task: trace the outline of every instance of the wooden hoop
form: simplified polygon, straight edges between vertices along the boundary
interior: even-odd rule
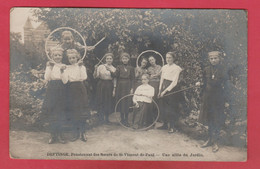
[[[117,115],[116,117],[117,121],[121,124],[120,125],[124,127],[125,128],[136,131],[142,131],[146,130],[150,128],[156,123],[159,118],[160,112],[158,104],[153,100],[155,99],[152,99],[152,102],[156,105],[157,111],[157,116],[153,123],[147,127],[139,129],[135,129],[130,127],[128,127],[121,123],[121,119],[118,119]],[[118,105],[120,102],[122,100],[127,97],[137,95],[135,96],[140,96],[136,94],[129,94],[124,96],[118,100],[115,106],[115,113],[117,113],[117,109]]]
[[[84,53],[81,59],[79,60],[83,60],[85,58],[87,50],[86,47],[87,46],[85,41],[83,37],[79,32],[72,28],[68,27],[59,27],[61,28],[57,28],[50,33],[46,39],[45,44],[45,52],[49,60],[54,61],[52,62],[56,62],[49,56],[49,54],[47,50],[47,44],[49,43],[47,43],[53,33],[55,32],[63,29],[70,30],[78,34],[81,38],[85,47]]]
[[[136,66],[139,67],[140,67],[138,64],[140,58],[143,54],[148,52],[152,52],[160,56],[162,60],[162,67],[164,64],[164,59],[162,55],[158,52],[154,50],[148,50],[144,51],[140,54],[139,55],[137,58],[136,62]]]

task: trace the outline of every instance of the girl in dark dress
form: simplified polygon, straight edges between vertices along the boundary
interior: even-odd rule
[[[147,71],[150,76],[150,79],[149,84],[155,89],[155,93],[153,98],[156,103],[158,103],[158,99],[157,99],[159,88],[160,79],[161,71],[161,66],[156,64],[156,60],[154,56],[152,55],[148,57],[148,60],[151,66],[149,68],[148,66],[148,71]],[[152,111],[149,121],[152,122],[156,119],[158,111],[154,103],[153,106]],[[160,121],[162,117],[160,115]]]
[[[71,121],[76,130],[78,131],[80,135],[80,139],[85,142],[87,141],[85,134],[85,127],[86,121],[89,116],[88,104],[87,91],[83,82],[83,81],[87,79],[87,75],[85,66],[83,66],[81,62],[79,65],[78,61],[79,57],[79,53],[74,49],[68,49],[67,52],[68,59],[71,65],[68,65],[63,74],[61,75],[63,83],[68,85],[67,86],[67,93],[66,97],[67,115]]]
[[[224,87],[228,78],[226,70],[220,63],[220,52],[216,51],[208,52],[208,57],[211,65],[205,68],[203,76],[203,83],[202,90],[203,94],[202,97],[201,112],[199,116],[199,122],[205,125],[208,125],[208,140],[200,147],[205,147],[213,145],[212,150],[213,152],[217,152],[219,148],[217,143],[219,135],[221,129],[225,123],[225,113],[224,115],[225,99]]]
[[[128,53],[124,53],[122,54],[121,55],[121,60],[123,64],[118,66],[114,74],[114,75],[117,79],[116,94],[116,102],[120,101],[118,100],[120,99],[126,95],[134,93],[133,92],[134,82],[135,76],[134,69],[132,66],[128,65],[128,63],[130,59],[130,55]],[[129,126],[128,118],[129,108],[131,104],[131,99],[129,98],[125,98],[127,99],[123,99],[118,106],[118,111],[119,109],[121,119],[121,123],[127,126]]]
[[[154,87],[155,91],[155,95],[157,98],[159,87],[160,78],[161,72],[161,68],[162,68],[161,66],[156,64],[156,60],[154,56],[149,56],[148,60],[151,66],[148,69],[148,74],[150,75],[150,79],[149,84]]]
[[[180,73],[182,70],[178,65],[174,64],[175,54],[172,52],[168,52],[166,55],[166,62],[167,64],[162,67],[161,72],[161,76],[159,90],[158,97],[160,98],[160,102],[163,124],[159,129],[168,129],[168,122],[170,126],[168,132],[171,133],[175,132],[175,125],[178,120],[180,115],[179,108],[179,101],[180,96],[179,94],[175,94],[167,96],[163,96],[169,93],[171,93],[180,89],[181,88],[177,85]]]
[[[142,80],[141,78],[143,74],[147,74],[147,70],[146,68],[148,61],[146,58],[142,58],[141,62],[141,66],[140,67],[136,67],[135,70],[135,89],[142,84]]]
[[[116,69],[112,64],[114,55],[111,53],[106,53],[104,57],[105,57],[105,59],[106,63],[98,66],[99,67],[95,66],[94,77],[94,78],[98,78],[97,88],[96,95],[97,95],[96,100],[99,118],[101,123],[106,122],[104,123],[109,123],[109,114],[113,112],[113,98],[115,95],[116,80],[112,77],[112,73],[115,73]]]
[[[51,61],[47,62],[47,64],[44,77],[48,82],[47,86],[46,95],[43,105],[43,113],[47,116],[49,124],[51,136],[49,140],[49,144],[51,144],[57,141],[62,142],[60,143],[65,143],[61,136],[62,128],[63,125],[65,121],[65,94],[66,90],[64,85],[61,80],[61,75],[65,67],[66,66],[61,63],[62,58],[63,50],[62,48],[57,47],[51,49],[51,56],[54,62]]]

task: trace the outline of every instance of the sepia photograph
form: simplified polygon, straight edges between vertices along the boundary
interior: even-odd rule
[[[37,8],[15,7],[10,10],[10,31],[9,124],[9,154],[12,159],[52,159],[75,160],[127,160],[150,161],[247,161],[247,55],[248,51],[247,10],[221,9],[151,9],[117,8]]]

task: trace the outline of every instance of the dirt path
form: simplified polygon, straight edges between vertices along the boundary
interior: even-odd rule
[[[211,147],[203,149],[198,146],[203,142],[201,141],[194,140],[181,133],[168,134],[167,131],[152,129],[148,131],[142,131],[134,132],[117,125],[103,125],[90,130],[87,134],[89,140],[85,143],[79,140],[65,144],[53,144],[51,145],[47,144],[50,134],[42,132],[10,131],[10,154],[13,158],[32,159],[83,159],[112,160],[154,160],[177,161],[195,161],[199,160],[208,161],[245,161],[247,157],[246,149],[225,146],[221,146],[219,152],[213,154]],[[183,155],[187,153],[187,157]],[[192,153],[196,156],[191,156]]]

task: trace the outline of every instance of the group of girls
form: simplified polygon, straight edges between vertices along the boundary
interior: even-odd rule
[[[118,103],[116,111],[120,112],[120,121],[124,126],[136,128],[145,128],[152,124],[157,117],[158,110],[156,106],[151,103],[156,102],[163,104],[159,104],[162,116],[162,120],[164,124],[160,129],[168,129],[168,123],[170,124],[169,131],[171,133],[175,131],[174,124],[178,117],[178,102],[179,104],[178,98],[173,97],[175,95],[164,97],[164,95],[175,90],[178,81],[179,75],[182,69],[174,63],[175,55],[171,52],[166,53],[166,59],[167,65],[162,67],[156,64],[156,60],[154,56],[149,56],[148,59],[142,57],[140,67],[135,68],[129,65],[130,55],[127,53],[122,53],[120,57],[122,64],[116,68],[112,66],[113,54],[109,53],[105,54],[106,63],[95,67],[94,77],[99,79],[97,87],[97,95],[98,111],[101,121],[109,122],[108,117],[109,113],[113,112],[113,96],[115,96],[116,103]],[[132,104],[134,104],[133,118],[129,119],[129,112]],[[130,97],[124,97],[133,93],[133,99]],[[150,67],[147,68],[148,62],[150,63]]]
[[[65,141],[61,135],[64,127],[69,125],[76,129],[79,134],[82,141],[86,141],[85,132],[85,121],[89,114],[88,108],[86,103],[88,102],[87,97],[87,92],[83,81],[87,79],[86,69],[83,65],[78,63],[79,57],[79,53],[74,49],[67,49],[66,54],[70,65],[65,65],[62,63],[63,49],[59,47],[51,48],[51,56],[55,62],[47,62],[45,74],[45,80],[48,81],[46,94],[46,98],[44,102],[43,109],[48,116],[49,121],[50,125],[50,132],[51,136],[49,142],[51,144],[55,142],[65,143]]]
[[[105,53],[105,63],[100,65],[96,66],[93,76],[98,80],[97,84],[96,101],[98,109],[99,121],[109,123],[109,114],[113,112],[115,107],[115,103],[119,102],[117,111],[120,112],[120,123],[128,127],[132,122],[132,127],[137,129],[149,126],[156,119],[155,107],[151,105],[153,101],[159,104],[163,125],[157,129],[168,130],[169,134],[175,132],[175,126],[180,115],[179,108],[179,103],[180,99],[178,94],[171,94],[174,92],[180,90],[180,85],[178,85],[179,78],[182,68],[175,64],[176,56],[174,52],[168,52],[165,57],[167,63],[162,67],[156,64],[156,60],[154,56],[150,56],[148,58],[142,58],[140,67],[135,68],[129,65],[130,56],[127,52],[120,55],[121,64],[116,67],[113,66],[113,61],[114,55],[111,53]],[[51,57],[52,61],[47,62],[45,76],[48,83],[46,98],[44,102],[43,109],[49,116],[50,130],[51,137],[49,143],[57,142],[66,143],[61,136],[63,125],[70,124],[80,133],[79,137],[82,141],[86,141],[85,132],[85,128],[86,120],[89,116],[87,92],[83,82],[87,79],[87,73],[85,67],[80,59],[79,51],[85,48],[92,51],[95,47],[85,47],[75,42],[71,32],[65,30],[62,34],[61,44],[51,49]],[[203,76],[203,86],[202,109],[199,119],[201,123],[209,126],[209,138],[201,147],[213,146],[213,152],[218,151],[217,141],[220,130],[224,123],[224,84],[227,80],[227,74],[220,62],[220,52],[216,51],[208,52],[210,66],[205,69]],[[133,119],[129,121],[129,109],[133,104],[134,110]],[[122,98],[130,94],[134,94],[132,100],[131,97]],[[147,68],[148,61],[150,66]]]
[[[86,68],[80,60],[81,58],[78,50],[80,50],[84,47],[74,41],[73,34],[69,31],[63,31],[62,34],[61,43],[55,47],[51,48],[50,53],[51,61],[47,61],[46,68],[44,77],[47,82],[47,86],[46,95],[43,105],[43,111],[47,118],[50,125],[49,126],[50,135],[49,144],[56,143],[54,142],[66,143],[62,136],[62,133],[66,125],[74,129],[79,133],[79,137],[82,141],[86,142],[85,129],[86,120],[89,115],[88,104],[87,91],[85,87],[84,82],[87,78]],[[88,51],[94,48],[92,47],[88,47]]]
[[[112,53],[105,53],[105,63],[95,67],[94,78],[98,79],[97,86],[96,99],[98,115],[100,122],[109,123],[109,114],[114,111],[115,105],[122,97],[135,93],[134,98],[128,97],[120,101],[117,111],[120,112],[120,122],[126,126],[130,126],[129,122],[132,123],[132,127],[137,128],[146,127],[155,121],[157,110],[151,103],[159,97],[163,97],[166,92],[170,92],[176,84],[178,79],[178,75],[181,70],[178,66],[173,63],[174,56],[173,53],[167,53],[166,58],[170,57],[170,59],[165,59],[169,66],[173,65],[178,68],[178,72],[171,78],[173,70],[156,64],[155,56],[150,56],[141,60],[141,66],[136,68],[129,65],[130,55],[127,53],[122,53],[120,57],[122,64],[117,66],[116,68],[112,65],[114,56]],[[52,61],[47,62],[45,74],[45,78],[48,82],[46,97],[44,102],[43,109],[49,117],[50,129],[51,136],[49,142],[50,143],[58,142],[65,143],[61,135],[66,125],[70,125],[77,129],[80,134],[80,139],[86,142],[85,129],[86,120],[89,115],[87,92],[84,83],[87,78],[87,73],[82,61],[79,61],[80,57],[79,53],[84,47],[75,42],[71,32],[65,30],[62,34],[62,39],[61,44],[51,49],[50,53]],[[129,120],[129,108],[134,102],[134,112],[133,119]],[[165,111],[161,114],[167,113],[167,105],[172,107],[172,103],[163,104]],[[148,59],[150,64],[151,66],[147,69]],[[170,85],[166,91],[165,85]],[[165,84],[167,77],[169,82]],[[113,101],[115,96],[115,103]],[[169,111],[172,109],[168,107]],[[168,119],[167,117],[162,119]]]

